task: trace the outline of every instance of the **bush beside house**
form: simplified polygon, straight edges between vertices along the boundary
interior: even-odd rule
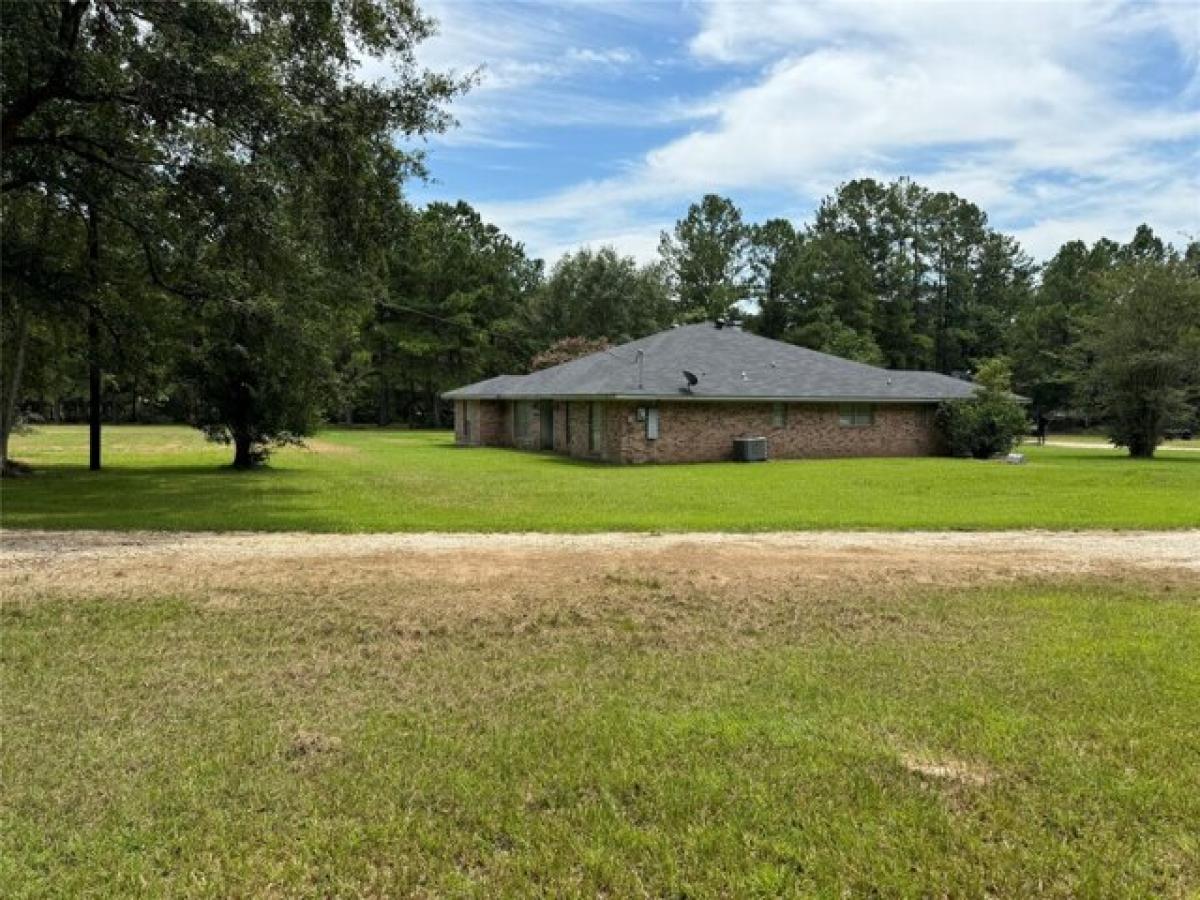
[[[939,405],[936,422],[947,453],[952,456],[967,456],[984,459],[1009,453],[1019,443],[1028,423],[1020,401],[1011,391],[1011,371],[1004,360],[996,359],[983,363],[976,378],[978,389],[973,397],[947,401]]]

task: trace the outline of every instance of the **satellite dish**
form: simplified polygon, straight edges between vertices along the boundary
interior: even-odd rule
[[[686,370],[681,371],[687,382],[688,387],[690,388],[698,384],[698,378],[693,372]]]

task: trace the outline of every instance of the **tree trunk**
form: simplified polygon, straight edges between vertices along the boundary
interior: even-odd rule
[[[88,346],[89,413],[89,470],[96,471],[101,470],[101,374],[99,356],[99,313],[97,305],[99,301],[99,258],[100,254],[98,216],[94,206],[89,205],[87,217],[88,231],[88,273],[91,291],[87,328]]]
[[[391,422],[392,393],[390,380],[384,372],[380,370],[379,377],[379,388],[377,418],[378,425],[384,426]]]
[[[89,470],[99,471],[102,465],[101,454],[101,374],[98,359],[99,332],[96,313],[94,307],[89,313],[87,329],[89,350],[88,380],[89,386]]]
[[[232,465],[236,469],[248,469],[253,468],[256,462],[252,450],[252,443],[250,437],[244,434],[234,433],[235,457]]]
[[[440,428],[440,406],[439,399],[433,387],[431,378],[426,378],[425,385],[425,395],[428,412],[431,420],[425,424],[434,428]]]
[[[0,398],[0,475],[10,474],[9,441],[15,422],[21,381],[23,374],[25,352],[28,335],[28,311],[22,308],[19,314],[16,328],[12,370]]]

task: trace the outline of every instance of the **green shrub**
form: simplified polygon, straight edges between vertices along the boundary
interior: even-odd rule
[[[953,456],[970,456],[980,460],[1009,453],[1020,441],[1027,425],[1025,414],[1019,401],[1011,391],[1011,372],[1004,360],[989,360],[982,365],[976,379],[976,392],[971,398],[944,402],[939,407],[936,421],[946,452]]]

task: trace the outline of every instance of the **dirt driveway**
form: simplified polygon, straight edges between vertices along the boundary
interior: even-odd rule
[[[1200,583],[1200,530],[1164,532],[822,532],[747,534],[378,534],[364,535],[296,534],[7,531],[0,542],[0,588],[7,599],[43,595],[135,595],[163,591],[218,596],[280,590],[343,591],[369,587],[372,594],[404,579],[473,591],[520,592],[524,586],[585,583],[598,579],[659,579],[767,586],[963,585],[1055,576],[1151,577],[1189,584]]]

